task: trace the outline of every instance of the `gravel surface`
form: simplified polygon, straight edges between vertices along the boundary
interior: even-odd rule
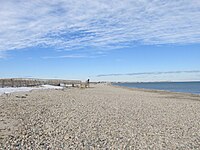
[[[200,149],[200,96],[185,94],[139,90],[132,90],[99,84],[87,89],[77,89],[79,88],[60,90],[37,90],[29,92],[6,94],[0,95],[0,149],[54,149],[118,149],[179,149],[183,150],[194,149]]]

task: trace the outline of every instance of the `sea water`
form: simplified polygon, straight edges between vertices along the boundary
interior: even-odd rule
[[[144,83],[114,83],[114,85],[122,86],[132,88],[140,88],[145,89],[162,90],[174,92],[191,93],[194,94],[200,94],[200,82],[148,82]]]

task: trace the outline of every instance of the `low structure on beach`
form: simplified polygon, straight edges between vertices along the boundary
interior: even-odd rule
[[[0,87],[27,87],[43,85],[48,85],[46,84],[51,85],[60,86],[60,85],[64,86],[71,85],[71,86],[80,85],[82,82],[79,80],[67,80],[51,79],[39,79],[23,78],[8,78],[4,79],[0,79]]]

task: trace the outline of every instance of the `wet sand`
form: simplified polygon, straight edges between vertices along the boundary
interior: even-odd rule
[[[88,149],[177,149],[196,149],[200,148],[200,96],[190,94],[170,93],[170,92],[146,90],[121,88],[108,85],[99,84],[86,89],[79,89],[79,88],[60,90],[34,90],[30,92],[13,93],[0,96],[0,149]]]

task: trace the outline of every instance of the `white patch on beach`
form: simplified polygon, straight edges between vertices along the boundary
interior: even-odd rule
[[[41,85],[43,86],[35,87],[10,87],[0,88],[0,95],[4,94],[5,93],[21,92],[24,92],[33,90],[37,90],[50,89],[63,89],[63,87],[48,85]]]

